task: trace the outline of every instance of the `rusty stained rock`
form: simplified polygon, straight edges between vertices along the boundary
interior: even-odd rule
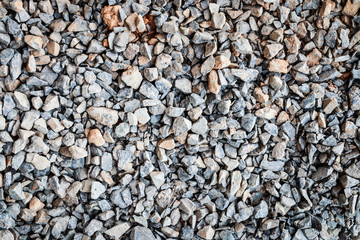
[[[101,16],[103,19],[103,20],[109,28],[109,30],[113,30],[113,28],[119,26],[120,23],[122,23],[120,16],[119,9],[120,11],[121,7],[120,5],[115,5],[113,6],[106,6],[102,8],[101,12]]]

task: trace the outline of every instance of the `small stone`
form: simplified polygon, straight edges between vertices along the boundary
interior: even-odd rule
[[[150,121],[150,116],[149,116],[147,108],[141,108],[137,109],[134,113],[134,114],[136,117],[139,123],[143,125],[144,124],[145,124]]]
[[[14,183],[8,190],[9,195],[12,199],[17,200],[22,200],[26,198],[26,197],[23,191],[23,188],[20,183]]]
[[[11,59],[9,67],[10,73],[12,80],[14,80],[18,78],[20,76],[22,67],[22,58],[20,53],[16,52],[15,53],[12,59]],[[14,84],[15,85],[8,86],[8,88],[11,92],[12,91],[15,89],[16,85]]]
[[[268,205],[266,202],[267,201],[262,200],[259,205],[257,205],[254,209],[255,216],[254,217],[258,219],[261,218],[266,218],[264,217],[268,216],[269,212]]]
[[[41,50],[42,49],[43,41],[41,37],[39,37],[32,35],[26,35],[24,38],[25,43],[29,45],[31,47],[37,50]]]
[[[241,79],[242,81],[247,82],[254,81],[258,77],[259,71],[255,69],[232,69],[231,71],[233,75]]]
[[[350,104],[351,109],[355,111],[360,110],[360,89],[356,86],[352,86],[349,92]]]
[[[140,86],[143,79],[141,74],[136,66],[132,66],[134,67],[131,67],[126,71],[122,73],[121,78],[121,79],[126,85],[135,89],[138,89]]]
[[[157,188],[158,189],[162,188],[161,187],[165,182],[165,176],[163,172],[158,171],[154,171],[150,173],[150,176],[153,183]]]
[[[322,60],[322,55],[320,51],[316,48],[314,49],[306,56],[308,60],[307,61],[310,66],[314,66],[320,63],[321,58]]]
[[[146,97],[150,99],[157,99],[159,94],[159,92],[157,88],[149,82],[148,81],[144,81],[141,86],[139,90],[140,93]]]
[[[280,143],[276,143],[272,151],[272,157],[277,160],[280,160],[285,158],[286,142],[278,142]]]
[[[300,50],[301,44],[301,42],[295,34],[292,35],[284,40],[285,45],[288,50],[289,55],[290,54],[294,54],[296,53]]]
[[[51,118],[46,122],[49,127],[55,132],[57,133],[60,132],[65,129],[64,125],[58,120],[60,119],[55,118]]]
[[[268,70],[273,72],[284,73],[286,74],[288,72],[287,67],[288,69],[288,62],[286,60],[280,59],[274,59],[270,61],[268,66]]]
[[[321,8],[319,12],[319,16],[322,17],[324,17],[328,16],[335,7],[336,4],[333,2],[329,0],[327,0],[323,2]]]
[[[126,222],[122,222],[105,231],[104,233],[110,237],[116,239],[120,239],[124,233],[126,233],[130,228],[130,224]],[[147,240],[151,240],[151,237],[150,239]]]
[[[356,179],[346,175],[343,175],[343,176],[339,178],[340,182],[344,188],[350,188],[356,186],[360,183],[360,181]]]
[[[103,227],[103,223],[101,221],[94,219],[92,219],[88,225],[84,228],[84,232],[86,235],[91,237],[92,236],[96,233],[94,232],[100,231]]]
[[[263,223],[262,223],[261,227],[263,230],[267,230],[275,228],[279,226],[280,221],[276,219],[270,219],[268,220],[267,220]]]
[[[111,154],[107,152],[105,152],[101,157],[101,163],[100,167],[105,171],[111,171],[112,167],[113,159]]]
[[[42,109],[45,111],[50,111],[56,109],[58,109],[60,106],[59,100],[58,96],[54,94],[51,94],[47,96],[44,103],[43,102]]]
[[[26,161],[31,163],[35,168],[41,171],[42,170],[44,170],[50,167],[50,161],[45,157],[38,154],[34,154],[32,158],[26,160]]]
[[[152,232],[149,228],[138,226],[137,226],[133,228],[130,235],[130,239],[133,240],[156,240]]]
[[[120,17],[120,12],[118,11],[122,10],[121,6],[119,5],[115,5],[113,6],[104,6],[101,10],[101,16],[106,25],[109,27],[109,30],[113,30],[114,28],[119,26],[119,22],[120,24],[122,21]]]
[[[157,68],[146,68],[144,71],[144,76],[147,80],[152,81],[156,80],[157,79],[159,75],[158,76],[158,72]]]
[[[91,129],[89,132],[87,137],[89,142],[95,144],[97,146],[101,146],[105,144],[105,141],[99,129]]]
[[[283,82],[280,77],[276,76],[271,76],[269,80],[269,83],[271,87],[275,90],[280,90],[283,84]]]
[[[101,183],[97,181],[93,181],[91,187],[91,199],[97,200],[95,199],[97,199],[106,191],[106,187]]]
[[[46,46],[47,46],[48,52],[49,53],[54,56],[58,56],[60,52],[60,46],[59,44],[55,42],[50,40]]]
[[[213,70],[208,74],[208,86],[209,92],[216,94],[218,94],[220,92],[221,88],[221,84],[218,77],[217,71]]]
[[[23,93],[16,91],[14,93],[14,100],[16,104],[18,109],[25,111],[26,111],[30,110],[30,103],[26,95]]]
[[[33,197],[29,203],[29,209],[36,212],[44,208],[45,206],[46,205],[37,198],[38,197]]]
[[[325,178],[326,178],[332,174],[333,170],[333,168],[329,166],[325,166],[327,167],[321,167],[317,169],[317,171],[312,174],[311,177],[315,182],[319,181]]]
[[[358,11],[359,11],[360,7],[360,3],[358,2],[353,1],[351,0],[347,0],[342,12],[344,14],[350,16],[355,16]]]
[[[242,179],[242,175],[240,171],[234,171],[231,175],[230,185],[229,194],[231,196],[235,196],[235,195],[238,191],[240,188]]]
[[[261,168],[267,170],[275,172],[283,170],[285,163],[282,161],[271,161],[263,160],[260,165]]]
[[[290,8],[283,6],[279,6],[279,8],[280,22],[283,23],[288,19],[288,16],[291,10]]]
[[[208,130],[208,122],[205,117],[200,117],[202,118],[199,118],[196,122],[192,124],[191,129],[191,131],[197,134],[201,134],[199,135],[205,134]]]
[[[0,158],[0,171],[4,171],[6,168],[6,160],[5,156],[1,155]]]
[[[212,22],[212,27],[216,29],[222,29],[226,22],[226,17],[224,13],[222,12],[218,12],[220,13],[213,13],[212,16],[211,20]]]
[[[215,64],[215,58],[212,56],[211,56],[207,58],[203,63],[201,67],[201,70],[200,71],[202,75],[206,75],[207,74],[214,68]]]
[[[251,132],[254,127],[256,122],[256,118],[254,114],[250,113],[249,113],[245,115],[241,118],[241,127],[247,131],[247,132]]]
[[[338,102],[337,102],[336,98],[330,97],[332,98],[325,99],[323,102],[323,111],[327,114],[331,114],[336,107],[338,106]]]
[[[192,92],[192,84],[190,80],[185,78],[181,78],[183,79],[177,79],[175,82],[175,87],[185,94],[191,94]]]
[[[91,118],[95,119],[98,123],[111,127],[113,125],[117,123],[119,118],[118,113],[116,110],[110,109],[103,107],[91,107],[87,109],[87,112]]]
[[[100,41],[93,39],[90,43],[87,48],[87,53],[94,53],[98,54],[104,52],[106,49]]]
[[[201,44],[206,43],[209,41],[213,40],[214,38],[210,33],[206,32],[205,32],[196,31],[192,40],[193,42],[193,43],[197,44]]]
[[[171,150],[175,148],[175,144],[174,139],[168,138],[166,139],[160,140],[158,143],[158,147],[163,148],[167,150]]]
[[[253,52],[252,46],[250,44],[249,40],[244,38],[242,38],[237,40],[233,42],[232,41],[232,45],[234,49],[234,50],[242,54],[248,54]]]
[[[269,44],[265,47],[264,51],[264,55],[267,59],[271,59],[277,55],[283,48],[283,45],[281,44]]]
[[[171,60],[172,60],[171,56],[167,54],[162,53],[158,56],[157,57],[155,62],[155,66],[160,70],[162,70],[166,68],[171,64]]]
[[[76,32],[89,31],[89,23],[85,20],[84,20],[79,17],[78,17],[68,26],[67,30],[70,32]]]
[[[26,67],[28,72],[31,73],[36,72],[36,63],[35,59],[33,55],[30,55],[27,62],[27,66]]]
[[[74,146],[69,147],[68,149],[73,159],[74,158],[75,160],[86,157],[88,156],[88,152],[84,149],[74,145]]]
[[[192,125],[191,121],[183,117],[179,117],[175,119],[172,126],[172,129],[174,133],[175,137],[177,137],[187,132],[191,129]]]
[[[122,123],[120,123],[115,129],[115,135],[118,137],[125,137],[130,131],[130,127],[128,123],[124,122]]]
[[[260,109],[255,112],[255,116],[260,118],[264,118],[265,119],[270,120],[276,117],[277,113],[277,111],[276,110],[269,107],[265,107],[265,108]]]
[[[204,227],[197,232],[197,235],[200,237],[204,239],[208,239],[209,240],[213,239],[213,238],[215,234],[215,230],[210,226],[206,226]]]
[[[215,57],[215,62],[214,69],[219,70],[219,69],[223,69],[229,67],[231,64],[231,62],[229,58],[224,55],[221,54],[221,55]]]

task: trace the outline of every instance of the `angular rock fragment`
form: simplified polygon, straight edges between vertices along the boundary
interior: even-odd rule
[[[94,119],[99,123],[110,127],[115,124],[117,123],[119,118],[118,113],[116,110],[110,109],[103,107],[91,107],[86,110],[90,117]]]

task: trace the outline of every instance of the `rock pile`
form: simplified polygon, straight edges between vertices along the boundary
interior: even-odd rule
[[[359,58],[360,40],[359,0],[183,0],[109,0],[105,1],[91,0],[2,0],[0,6],[0,240],[50,239],[79,240],[129,239],[134,240],[189,239],[358,239],[360,235],[360,211],[359,188],[360,172],[359,151],[360,69]]]

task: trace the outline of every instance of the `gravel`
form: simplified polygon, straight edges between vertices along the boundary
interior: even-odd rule
[[[237,0],[197,1],[139,0],[129,1],[5,0],[0,3],[0,240],[25,239],[129,239],[134,240],[189,239],[358,239],[360,234],[359,216],[360,152],[359,148],[360,74],[359,54],[360,44],[359,18],[360,0],[334,1],[330,0],[242,1]]]

